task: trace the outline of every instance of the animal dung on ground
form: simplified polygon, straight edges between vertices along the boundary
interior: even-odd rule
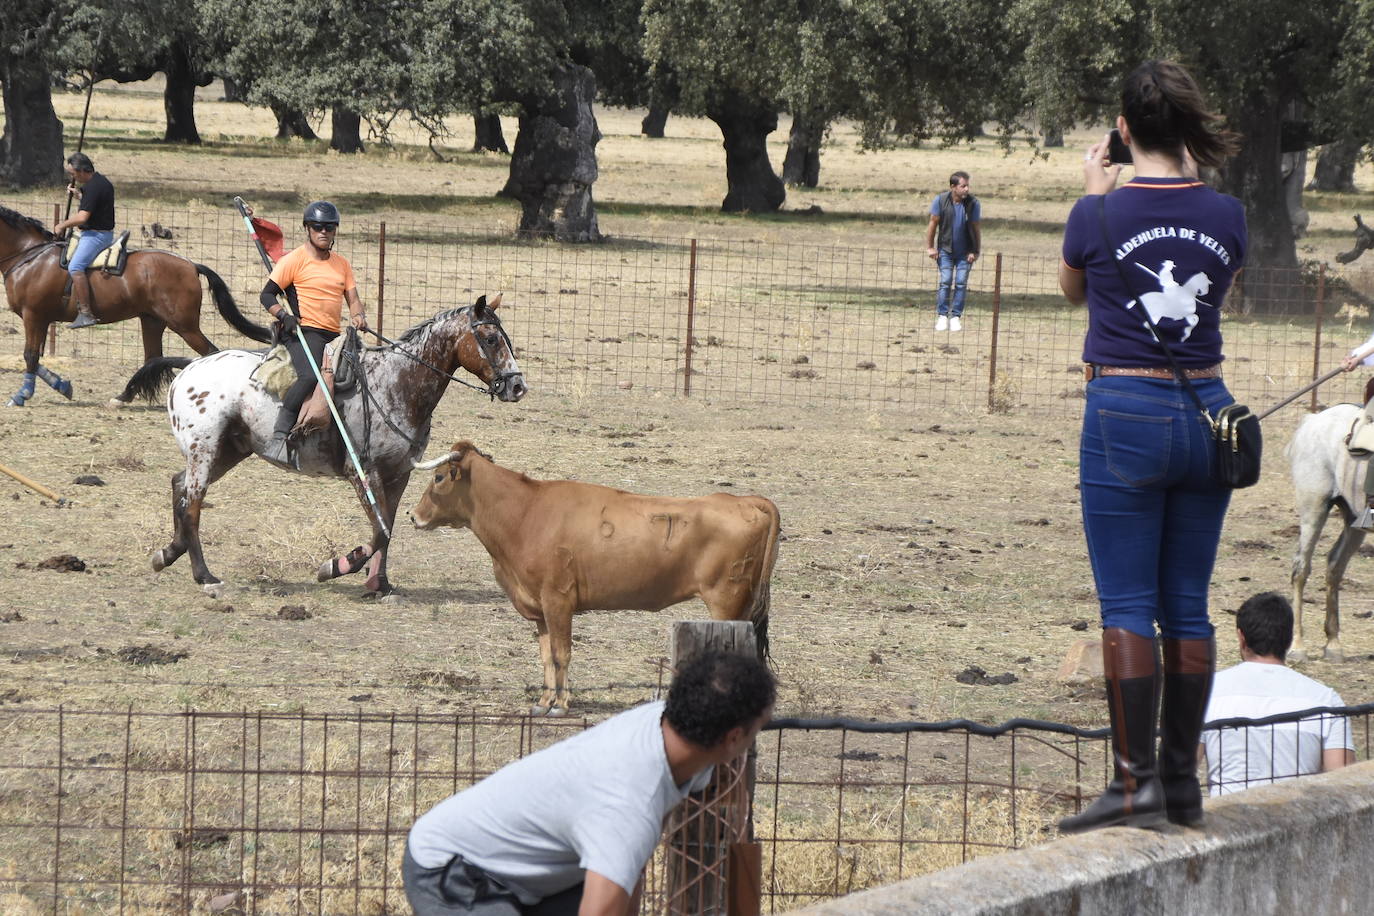
[[[190,656],[188,651],[171,651],[149,644],[141,646],[132,646],[119,649],[115,654],[118,659],[126,663],[139,666],[172,664]]]
[[[79,558],[74,555],[66,554],[52,556],[39,562],[35,568],[67,572],[82,572],[87,570],[87,565]]]
[[[91,474],[89,475],[83,475],[76,477],[73,481],[74,484],[88,486],[105,486],[105,481],[97,475]]]
[[[970,665],[955,676],[955,680],[964,684],[980,686],[995,686],[1015,683],[1020,679],[1010,672],[999,675],[989,676],[985,669],[975,665]]]
[[[277,612],[277,618],[285,620],[305,620],[310,619],[314,616],[302,605],[283,605]]]

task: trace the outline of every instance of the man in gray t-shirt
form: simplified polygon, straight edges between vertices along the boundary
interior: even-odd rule
[[[575,736],[511,764],[468,789],[444,800],[418,819],[409,834],[403,866],[406,894],[418,916],[548,914],[623,914],[637,912],[641,872],[657,845],[664,816],[691,792],[706,787],[714,765],[734,759],[747,750],[771,715],[776,688],[768,668],[754,658],[734,653],[706,652],[685,664],[671,683],[667,700],[633,708]]]

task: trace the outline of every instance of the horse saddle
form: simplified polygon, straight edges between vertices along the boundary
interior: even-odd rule
[[[321,368],[333,373],[324,375],[332,396],[336,401],[351,394],[358,386],[359,356],[362,345],[357,331],[349,326],[345,334],[325,348]],[[259,366],[254,369],[252,374],[269,393],[280,399],[297,378],[285,346],[277,345],[268,350]],[[293,431],[299,435],[328,427],[332,419],[319,384],[303,404]]]
[[[127,242],[129,237],[129,231],[125,229],[112,244],[98,253],[87,270],[100,269],[113,276],[120,276],[124,272],[128,254]],[[60,259],[60,266],[65,269],[74,255],[80,239],[80,230],[72,232]]]

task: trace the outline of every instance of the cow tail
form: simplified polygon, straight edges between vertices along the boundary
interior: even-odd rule
[[[252,322],[242,313],[227,286],[217,273],[205,265],[195,264],[195,268],[198,274],[205,277],[219,313],[235,330],[259,343],[272,343],[272,335],[269,328]]]
[[[749,618],[754,627],[758,657],[762,662],[770,659],[768,631],[771,599],[771,577],[776,559],[780,525],[780,515],[775,504],[765,498],[760,497],[762,510],[769,516],[769,526],[766,538],[763,561],[759,566]]]

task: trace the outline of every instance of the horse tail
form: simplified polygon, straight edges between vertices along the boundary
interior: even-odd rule
[[[259,343],[271,343],[272,337],[270,329],[252,322],[240,311],[227,286],[217,273],[208,267],[197,263],[195,267],[197,274],[206,277],[213,298],[220,314],[235,330]]]
[[[138,397],[150,403],[156,400],[174,376],[175,371],[186,367],[193,359],[188,357],[164,357],[155,358],[147,362],[131,376],[123,391],[116,397],[119,401],[127,403]]]
[[[758,656],[761,661],[769,660],[770,656],[768,632],[771,600],[771,578],[776,559],[780,527],[780,515],[775,503],[763,497],[756,497],[758,508],[769,517],[763,559],[759,565],[749,617],[754,627]]]

